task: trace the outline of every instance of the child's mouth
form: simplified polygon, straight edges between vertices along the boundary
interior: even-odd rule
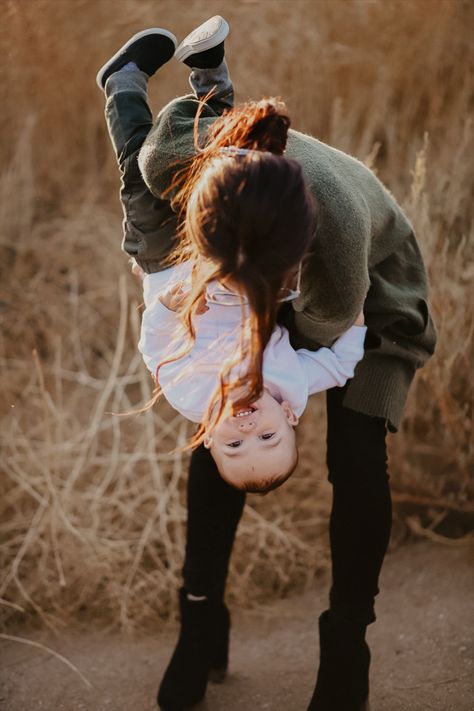
[[[237,412],[234,412],[234,417],[240,419],[251,415],[258,409],[252,406],[248,406],[247,408],[238,410]]]

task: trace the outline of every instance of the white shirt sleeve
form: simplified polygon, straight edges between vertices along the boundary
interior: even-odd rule
[[[177,313],[169,309],[161,303],[160,296],[168,290],[179,281],[183,281],[189,276],[191,268],[188,262],[169,268],[160,272],[151,273],[146,275],[143,281],[143,292],[145,307],[142,318],[140,337],[138,348],[148,369],[155,376],[158,365],[172,354],[171,343],[174,351],[178,350],[183,340],[176,340],[176,328],[179,322]]]
[[[300,349],[296,351],[299,361],[307,376],[308,388],[308,394],[313,394],[336,386],[343,387],[349,379],[353,377],[355,368],[364,355],[364,343],[366,331],[366,326],[352,326],[329,348],[323,347],[316,351],[312,351],[305,349]]]
[[[171,355],[171,343],[175,352],[181,343],[175,339],[175,331],[179,321],[177,313],[169,309],[161,303],[159,296],[156,296],[147,306],[143,314],[138,348],[141,353],[146,366],[155,377],[156,375],[156,370],[159,364]]]

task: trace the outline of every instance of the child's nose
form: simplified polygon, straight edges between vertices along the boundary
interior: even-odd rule
[[[255,422],[251,420],[247,421],[244,421],[238,425],[240,431],[249,431],[255,427]]]

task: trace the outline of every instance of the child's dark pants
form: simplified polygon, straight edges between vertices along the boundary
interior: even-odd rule
[[[169,201],[158,199],[148,189],[143,180],[137,162],[139,151],[153,124],[152,115],[147,102],[147,78],[145,74],[137,70],[132,72],[124,71],[112,74],[106,83],[105,89],[107,98],[105,113],[110,136],[115,150],[121,175],[121,190],[120,194],[124,215],[122,248],[147,272],[159,271],[165,258],[169,255],[175,244],[177,223],[175,214],[171,209]]]
[[[137,69],[121,71],[111,75],[105,85],[106,102],[105,115],[110,136],[116,155],[121,175],[121,188],[120,195],[124,214],[122,247],[139,265],[147,273],[160,271],[166,267],[165,260],[172,251],[176,243],[177,219],[168,199],[160,199],[151,193],[144,182],[138,166],[138,154],[153,125],[153,120],[147,98],[147,75]],[[229,78],[226,65],[224,61],[216,70],[193,70],[190,77],[190,83],[194,91],[193,97],[207,95],[211,88],[215,88],[215,94],[207,106],[218,116],[233,103],[233,88]]]

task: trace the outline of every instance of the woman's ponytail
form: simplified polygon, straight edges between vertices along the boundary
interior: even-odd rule
[[[291,122],[286,106],[281,100],[270,98],[255,102],[249,102],[240,107],[234,109],[223,116],[214,123],[207,140],[204,149],[212,151],[225,146],[233,146],[246,149],[271,152],[277,155],[282,155],[286,147],[288,132]]]
[[[285,150],[291,121],[285,103],[279,99],[273,98],[251,101],[226,111],[211,125],[203,146],[198,146],[198,122],[208,96],[202,100],[195,119],[195,132],[196,154],[185,167],[178,171],[166,195],[172,196],[172,207],[184,218],[188,200],[207,168],[214,161],[230,155],[224,149],[233,148],[272,153],[281,156]]]

